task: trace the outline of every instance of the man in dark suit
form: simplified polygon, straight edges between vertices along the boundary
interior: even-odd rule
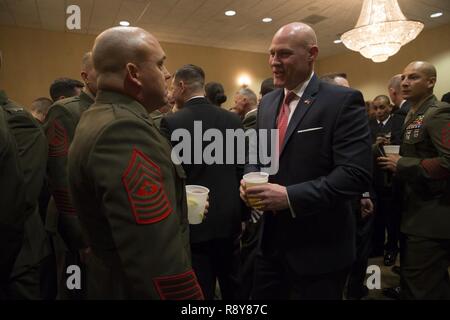
[[[235,103],[234,109],[235,109],[242,119],[242,124],[245,130],[256,127],[257,103],[257,97],[255,93],[251,89],[247,88],[241,88],[235,95],[234,99]]]
[[[398,250],[399,228],[399,222],[396,201],[393,197],[394,196],[392,186],[393,178],[391,173],[381,169],[377,166],[374,166],[373,177],[373,185],[377,199],[377,208],[374,222],[373,245],[372,256],[384,256],[385,265],[392,266],[395,262]],[[379,95],[373,101],[374,108],[376,113],[376,118],[369,121],[373,147],[373,152],[376,157],[382,156],[379,151],[383,145],[390,145],[392,128],[394,123],[393,117],[390,113],[391,110],[389,97],[385,95]],[[387,229],[387,240],[385,245],[385,239]],[[383,253],[386,249],[386,254]]]
[[[196,152],[194,139],[199,139],[194,135],[197,130],[203,134],[206,130],[217,129],[224,138],[227,129],[242,129],[240,118],[232,113],[209,103],[204,96],[204,73],[202,69],[193,65],[186,65],[176,71],[173,80],[173,95],[181,109],[177,112],[162,119],[161,124],[161,131],[170,139],[178,128],[187,130],[193,137],[189,152],[193,156],[182,163],[187,175],[187,184],[201,185],[209,188],[209,199],[210,205],[207,216],[202,223],[197,225],[190,225],[190,237],[193,267],[197,275],[206,299],[213,299],[216,281],[218,279],[223,300],[238,298],[239,280],[239,237],[241,229],[241,212],[245,207],[239,198],[239,181],[242,176],[242,171],[236,163],[230,164],[222,164],[218,161],[207,165],[205,158],[200,163],[192,161],[197,157],[194,153]],[[209,143],[204,142],[200,151],[204,153]],[[216,151],[223,154],[225,159],[227,154],[225,144],[222,151]],[[177,145],[178,140],[171,138],[172,144]]]
[[[317,39],[312,28],[302,23],[291,23],[281,28],[275,35],[271,44],[269,62],[273,73],[275,86],[279,88],[268,94],[262,100],[258,112],[257,129],[279,129],[279,135],[279,168],[277,173],[270,176],[268,184],[245,189],[245,183],[241,181],[241,197],[246,201],[250,196],[259,198],[258,208],[265,210],[259,255],[257,257],[255,282],[252,298],[257,299],[341,299],[344,286],[351,265],[355,257],[355,223],[350,201],[368,190],[371,176],[371,161],[370,138],[363,97],[359,91],[321,82],[314,73],[313,68],[318,54]],[[260,171],[260,166],[249,166],[245,171]]]
[[[400,145],[402,140],[402,135],[401,133],[404,121],[411,107],[411,103],[404,99],[401,93],[401,74],[397,74],[391,78],[388,84],[388,88],[389,96],[391,100],[394,105],[392,113],[392,126],[391,143],[396,145]]]

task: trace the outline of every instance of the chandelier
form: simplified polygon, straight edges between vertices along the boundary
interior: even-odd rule
[[[416,21],[407,20],[400,8],[397,0],[364,0],[360,15],[356,25],[353,29],[346,32],[340,37],[346,47],[354,51],[359,51],[363,56],[376,62],[384,62],[391,56],[397,53],[402,46],[416,38],[423,28],[423,23]]]

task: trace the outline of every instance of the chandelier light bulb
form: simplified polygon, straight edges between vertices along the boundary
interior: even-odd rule
[[[400,8],[397,0],[364,0],[360,15],[356,25],[353,29],[346,32],[342,35],[341,39],[346,47],[351,50],[360,52],[365,57],[375,62],[384,62],[391,56],[397,53],[401,47],[416,38],[424,26],[422,22],[407,20]]]

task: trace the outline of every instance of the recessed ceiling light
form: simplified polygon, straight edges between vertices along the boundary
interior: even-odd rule
[[[268,17],[264,18],[261,20],[265,23],[269,23],[272,22],[272,18]]]
[[[431,18],[436,18],[441,16],[444,14],[441,12],[437,12],[430,15]]]
[[[337,44],[342,43],[342,40],[338,39],[333,41],[336,45]]]
[[[229,10],[225,12],[225,15],[228,16],[232,16],[236,15],[236,11],[230,10]]]
[[[128,26],[131,24],[127,21],[121,21],[120,20],[119,25],[124,26]]]

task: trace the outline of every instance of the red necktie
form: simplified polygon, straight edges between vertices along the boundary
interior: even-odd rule
[[[287,132],[288,123],[290,112],[289,105],[292,100],[297,96],[294,92],[290,91],[285,97],[278,116],[277,127],[279,131],[279,150],[281,151],[282,146],[285,138],[286,130]]]

